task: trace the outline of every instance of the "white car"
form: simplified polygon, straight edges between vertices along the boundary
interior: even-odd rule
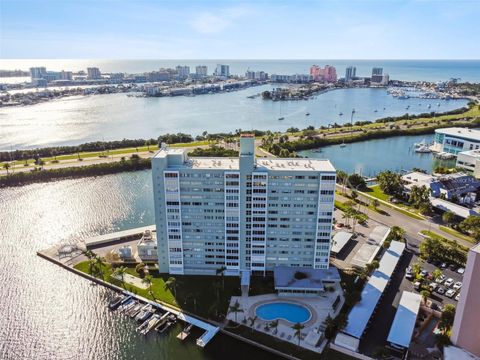
[[[448,287],[452,286],[454,284],[454,280],[452,278],[448,278],[445,282],[445,284],[444,285]]]
[[[459,293],[455,296],[455,300],[458,301],[459,301],[460,297],[460,293]]]
[[[448,298],[452,298],[455,295],[456,291],[452,289],[449,289],[445,294],[445,296],[450,297]]]
[[[465,268],[459,268],[458,270],[457,268],[457,273],[462,274],[464,274],[465,270]]]
[[[453,285],[453,289],[458,290],[462,287],[462,282],[457,282]]]
[[[435,291],[435,289],[439,286],[436,282],[431,282],[429,285],[429,289],[430,287],[431,291]]]
[[[444,283],[443,282],[446,278],[446,276],[442,274],[443,275],[441,275],[434,281],[438,284]]]

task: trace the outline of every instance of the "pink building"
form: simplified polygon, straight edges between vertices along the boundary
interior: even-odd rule
[[[336,68],[332,66],[328,65],[326,65],[324,71],[324,80],[327,82],[336,82],[337,80]]]
[[[337,79],[336,71],[335,67],[328,65],[326,65],[324,69],[320,67],[317,65],[312,65],[310,69],[310,74],[313,78],[314,81],[335,82]]]
[[[312,65],[310,69],[310,74],[313,78],[314,81],[323,81],[324,77],[324,72],[322,68],[321,68],[317,65]]]
[[[453,344],[466,350],[475,355],[480,357],[480,332],[479,328],[480,320],[480,245],[476,245],[475,247],[471,248],[468,254],[468,258],[463,280],[463,284],[457,308],[452,331],[451,340]]]

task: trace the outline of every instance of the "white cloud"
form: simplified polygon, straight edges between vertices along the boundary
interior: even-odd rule
[[[190,23],[193,29],[200,33],[208,34],[217,33],[222,31],[230,25],[230,21],[225,18],[222,18],[209,12],[202,13]]]
[[[191,27],[196,31],[203,34],[210,34],[219,33],[234,24],[234,21],[248,14],[249,10],[245,7],[233,7],[220,10],[216,13],[210,11],[206,11],[202,12],[197,16],[190,22]]]

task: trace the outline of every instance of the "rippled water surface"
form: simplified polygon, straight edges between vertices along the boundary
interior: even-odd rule
[[[310,125],[317,126],[350,122],[352,109],[355,109],[354,121],[361,120],[372,120],[388,116],[398,116],[406,113],[415,114],[432,111],[443,112],[467,105],[467,100],[400,99],[392,97],[383,89],[366,88],[362,89],[342,89],[320,94],[314,98],[306,101],[267,101],[260,98],[251,99],[246,97],[271,88],[270,84],[234,92],[188,97],[138,98],[120,94],[77,96],[63,98],[29,106],[0,108],[0,150],[5,150],[52,145],[73,145],[91,141],[145,138],[156,138],[161,134],[182,132],[195,135],[201,134],[205,130],[209,132],[228,132],[240,129],[248,130],[253,128],[264,130],[284,131],[290,127],[304,128]],[[282,116],[285,120],[279,121]]]

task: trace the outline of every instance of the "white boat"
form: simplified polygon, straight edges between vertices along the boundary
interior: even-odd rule
[[[418,147],[415,150],[415,152],[420,153],[429,153],[431,152],[430,148],[426,145],[422,145]]]
[[[146,335],[149,331],[155,327],[160,320],[160,315],[156,314],[155,314],[147,321],[145,326],[139,331],[141,335]],[[143,324],[142,325],[143,327]]]
[[[414,144],[414,147],[417,148],[424,146],[425,146],[427,145],[425,137],[421,142],[417,143]]]

